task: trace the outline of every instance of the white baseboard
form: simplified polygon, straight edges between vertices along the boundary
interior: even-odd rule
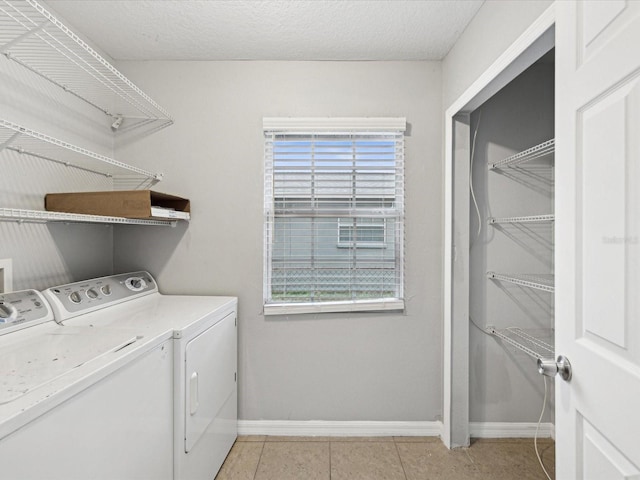
[[[470,436],[476,438],[533,438],[536,431],[537,423],[495,422],[470,422],[469,426],[470,430]],[[539,438],[555,438],[555,425],[551,423],[541,423],[538,435]]]
[[[383,436],[429,436],[440,437],[443,423],[435,421],[323,421],[302,421],[238,420],[238,435],[296,436]]]
[[[432,421],[313,421],[262,420],[238,420],[238,435],[298,436],[364,436],[427,436],[440,437],[443,426],[441,422]],[[495,422],[471,422],[469,426],[470,430],[470,436],[476,438],[534,438],[537,423]],[[555,425],[551,423],[541,423],[538,438],[555,438]]]

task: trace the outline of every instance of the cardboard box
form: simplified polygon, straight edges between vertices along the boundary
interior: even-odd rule
[[[131,218],[140,219],[190,219],[190,200],[149,190],[135,190],[130,191],[79,192],[73,193],[64,193],[46,194],[45,199],[45,210],[50,211]],[[152,207],[159,207],[153,209],[152,215]]]

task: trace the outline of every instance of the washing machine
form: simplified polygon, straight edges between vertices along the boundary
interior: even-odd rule
[[[172,394],[172,339],[159,344],[142,345],[136,335],[124,330],[103,331],[90,327],[60,325],[54,321],[52,310],[42,294],[34,290],[0,294],[0,466],[0,477],[13,480],[41,479],[172,479],[172,422],[164,419],[172,413],[173,404],[167,397]],[[163,453],[169,459],[148,455],[150,450]]]
[[[95,328],[110,332],[127,332],[143,344],[150,341],[160,342],[167,338],[172,338],[173,362],[173,471],[175,480],[211,480],[218,471],[237,436],[237,298],[224,296],[164,295],[160,293],[156,282],[148,272],[141,271],[89,280],[47,289],[43,292],[52,307],[55,319],[63,325],[79,328]]]
[[[81,453],[94,452],[94,458],[76,455],[76,466],[68,455],[64,461],[47,461],[57,476],[43,475],[23,478],[92,478],[201,480],[214,478],[237,436],[237,303],[236,297],[165,295],[160,293],[156,282],[148,272],[141,271],[104,277],[48,288],[41,297],[50,305],[55,321],[48,327],[61,332],[84,332],[92,339],[109,338],[120,343],[105,349],[109,353],[88,360],[81,365],[88,373],[89,365],[95,366],[94,376],[104,375],[105,380],[86,383],[78,387],[70,381],[63,390],[75,391],[85,387],[80,396],[92,400],[77,405],[72,402],[69,393],[60,396],[48,413],[39,418],[58,416],[62,420],[50,425],[57,428],[62,421],[74,424],[96,425],[90,432],[69,432],[60,444],[77,443]],[[85,448],[81,438],[91,435],[92,448]],[[75,377],[74,371],[60,374],[72,381]],[[116,416],[109,409],[111,403],[121,409]],[[95,438],[104,439],[104,447],[96,446]],[[106,421],[96,421],[94,415],[105,415]],[[136,459],[131,459],[128,451],[134,452]],[[135,468],[125,468],[132,461]],[[96,411],[96,402],[103,411]],[[55,415],[61,409],[65,415]],[[4,446],[0,439],[0,453]]]

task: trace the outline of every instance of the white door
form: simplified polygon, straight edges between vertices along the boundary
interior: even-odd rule
[[[570,359],[574,375],[568,383],[556,376],[557,478],[561,480],[581,478],[602,480],[640,479],[640,2],[619,0],[599,1],[557,1],[556,51],[556,351]]]

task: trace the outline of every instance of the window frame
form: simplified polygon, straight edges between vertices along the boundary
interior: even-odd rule
[[[273,151],[268,152],[269,141],[273,145],[277,136],[287,134],[303,134],[314,135],[329,134],[351,136],[358,135],[385,134],[397,136],[404,135],[406,127],[406,118],[275,118],[263,118],[263,128],[265,136],[265,220],[263,290],[263,311],[265,315],[274,315],[308,313],[343,312],[404,311],[404,306],[404,189],[404,138],[400,144],[400,157],[396,150],[395,167],[395,182],[398,183],[398,172],[401,172],[401,198],[394,197],[394,202],[400,201],[394,221],[398,223],[394,251],[396,257],[394,269],[396,296],[388,298],[364,298],[337,300],[294,302],[273,300],[272,295],[273,265],[273,239],[276,215],[275,213],[277,196],[274,192],[274,170]],[[340,242],[340,221],[343,216],[336,215],[338,222],[337,232],[338,240],[336,248],[372,248],[381,249],[387,248],[387,219],[383,217],[384,244],[368,245],[346,245],[354,242]],[[343,218],[359,218],[355,214]],[[267,160],[271,154],[271,163]],[[341,247],[340,243],[346,244]],[[311,216],[307,218],[318,218]]]

